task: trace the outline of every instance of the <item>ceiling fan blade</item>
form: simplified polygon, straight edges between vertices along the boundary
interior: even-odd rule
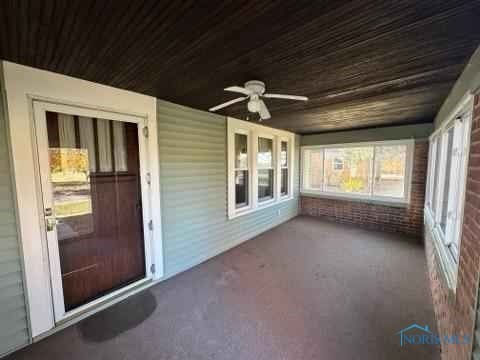
[[[262,120],[270,119],[271,117],[271,115],[268,109],[265,104],[262,100],[258,100],[259,105],[259,109],[258,112]]]
[[[237,86],[232,86],[224,89],[224,91],[227,91],[239,93],[246,95],[251,95],[252,93],[251,91],[243,87]]]
[[[209,111],[213,112],[231,105],[242,101],[248,99],[248,96],[244,97],[242,97],[231,100],[216,106],[210,108]]]
[[[269,93],[261,95],[266,98],[271,98],[286,99],[304,101],[308,101],[308,97],[304,96],[300,96],[281,94],[272,94]]]

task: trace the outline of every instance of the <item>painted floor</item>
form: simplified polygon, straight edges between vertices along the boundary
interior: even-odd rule
[[[435,329],[432,301],[428,287],[425,258],[422,245],[404,236],[371,231],[301,216],[279,226],[219,256],[39,342],[11,355],[7,359],[103,360],[110,359],[201,360],[205,359],[234,360],[286,359],[345,360],[439,359],[439,348],[429,345],[400,345],[399,330],[415,323]]]

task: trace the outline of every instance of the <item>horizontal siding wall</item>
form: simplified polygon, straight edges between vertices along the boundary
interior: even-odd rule
[[[24,294],[22,270],[19,245],[17,239],[17,232],[11,176],[11,172],[7,142],[7,128],[2,93],[0,93],[0,355],[26,344],[29,338]]]
[[[162,222],[164,249],[165,276],[169,277],[194,266],[295,216],[298,214],[299,154],[299,136],[296,137],[294,199],[259,211],[230,220],[227,217],[227,149],[226,145],[227,122],[225,117],[173,104],[158,100],[158,108]]]

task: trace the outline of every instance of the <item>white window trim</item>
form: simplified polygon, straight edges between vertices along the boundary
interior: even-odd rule
[[[353,200],[385,204],[406,205],[410,203],[411,191],[411,183],[413,168],[414,144],[414,139],[402,139],[404,140],[381,141],[334,144],[323,145],[301,146],[301,162],[302,166],[301,173],[301,195],[311,195],[328,198],[336,198],[349,200]],[[304,173],[305,169],[303,168],[304,154],[306,150],[322,150],[330,148],[361,147],[378,146],[383,145],[407,145],[406,166],[404,187],[404,198],[398,198],[385,196],[342,193],[331,192],[306,188],[304,186]],[[374,151],[373,164],[375,160],[375,153]],[[373,165],[371,171],[375,171]]]
[[[148,160],[151,184],[149,197],[152,207],[151,218],[153,226],[150,252],[156,271],[152,276],[154,281],[163,277],[163,253],[160,205],[160,179],[159,174],[156,102],[155,98],[46,71],[2,61],[7,106],[15,183],[17,212],[19,220],[19,235],[21,239],[30,334],[34,339],[47,333],[61,324],[55,321],[49,265],[49,258],[43,229],[44,219],[39,180],[34,127],[34,101],[39,101],[57,106],[74,106],[79,111],[78,115],[82,115],[81,110],[85,110],[85,115],[90,116],[93,110],[100,118],[104,112],[107,119],[113,115],[120,120],[133,117],[148,120],[149,136],[145,146],[148,150]],[[85,314],[95,312],[98,308],[93,305]],[[108,304],[115,302],[114,297]]]
[[[290,132],[271,128],[258,124],[229,117],[227,119],[227,148],[228,154],[227,158],[228,170],[228,218],[232,219],[293,199],[293,181],[295,134]],[[237,209],[235,205],[235,133],[243,134],[247,134],[248,138],[248,160],[249,176],[248,180],[249,194],[249,204],[248,206]],[[258,141],[259,137],[269,138],[273,140],[273,148],[274,190],[273,199],[262,202],[258,202],[258,170],[257,163]],[[288,195],[281,197],[280,190],[281,177],[280,166],[280,141],[288,141],[288,162],[289,174]]]
[[[428,184],[424,209],[426,229],[430,234],[441,275],[450,291],[454,294],[456,290],[458,270],[458,263],[461,241],[467,178],[471,128],[473,108],[473,95],[467,94],[451,114],[448,120],[443,123],[429,138],[430,142],[428,174]],[[442,144],[442,152],[440,158],[440,164],[435,163],[437,147],[439,137],[444,137],[460,116],[464,125],[460,137],[463,141],[461,148],[460,159],[452,164],[456,166],[450,173],[450,182],[459,185],[447,194],[448,198],[448,212],[455,211],[453,223],[448,221],[445,234],[440,226],[442,194],[444,190],[447,149]],[[437,187],[436,206],[431,202],[433,198],[433,180],[435,168],[440,165],[439,177],[440,181]],[[453,244],[457,247],[454,252],[449,244]],[[434,214],[433,208],[438,209]]]

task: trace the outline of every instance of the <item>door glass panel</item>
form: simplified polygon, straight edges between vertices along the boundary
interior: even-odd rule
[[[65,309],[68,311],[145,277],[145,262],[139,162],[138,124],[116,122],[104,119],[97,119],[47,112],[47,127],[49,150],[50,180],[52,185],[53,213],[57,221],[56,229],[58,241]]]

